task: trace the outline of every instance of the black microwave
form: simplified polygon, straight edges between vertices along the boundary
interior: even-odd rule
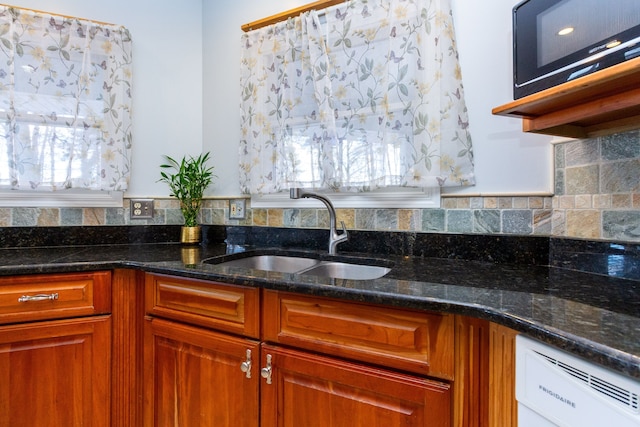
[[[628,60],[640,56],[640,0],[525,0],[513,7],[513,49],[514,99],[523,97]]]

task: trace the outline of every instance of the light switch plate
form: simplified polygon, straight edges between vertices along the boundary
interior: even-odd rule
[[[233,199],[229,201],[229,219],[244,219],[246,215],[245,209],[246,203],[246,199]]]

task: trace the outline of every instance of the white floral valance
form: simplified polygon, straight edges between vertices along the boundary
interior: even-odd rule
[[[382,187],[402,186],[431,187],[474,185],[473,154],[449,0],[352,0],[319,12],[311,11],[284,22],[242,34],[241,89],[242,137],[240,147],[241,186],[244,192],[254,194],[279,192],[294,187],[365,191]]]
[[[26,190],[56,190],[70,188],[125,191],[129,182],[131,149],[131,85],[132,75],[131,38],[127,28],[0,5],[0,117],[1,121],[0,148],[0,188]]]

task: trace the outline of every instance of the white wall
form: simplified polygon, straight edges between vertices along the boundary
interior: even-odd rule
[[[125,25],[131,31],[134,42],[134,136],[132,180],[127,196],[168,196],[166,185],[156,182],[163,153],[175,156],[211,151],[217,180],[209,195],[231,197],[239,195],[238,175],[239,107],[240,25],[311,2],[311,0],[112,0],[13,0],[9,4]],[[520,120],[491,116],[491,108],[511,101],[511,9],[519,0],[494,0],[490,1],[452,0],[476,162],[477,186],[461,191],[468,194],[504,194],[549,192],[552,188],[552,169],[550,137],[522,134]]]
[[[551,193],[553,189],[553,165],[551,140],[549,136],[522,133],[522,120],[491,115],[492,108],[513,101],[512,83],[512,35],[511,10],[520,0],[496,0],[486,1],[452,0],[458,45],[474,149],[477,186],[457,192],[489,194],[499,193],[520,194]]]
[[[552,189],[552,151],[548,136],[523,134],[520,120],[491,115],[491,108],[512,101],[511,52],[511,9],[520,0],[494,0],[488,1],[452,0],[462,70],[474,146],[477,183],[475,187],[452,192],[470,194],[526,194],[549,193]],[[274,14],[312,2],[308,0],[215,0],[204,0],[204,93],[204,148],[215,153],[218,178],[216,195],[239,195],[237,142],[239,138],[239,70],[241,25]]]
[[[163,154],[181,157],[184,153],[197,154],[202,150],[202,80],[202,0],[111,0],[107,1],[89,0],[10,0],[11,5],[74,16],[122,25],[130,30],[133,40],[134,69],[133,74],[134,117],[133,138],[133,165],[129,196],[168,196],[166,184],[156,183]]]
[[[204,151],[210,150],[215,160],[215,169],[217,177],[215,195],[240,195],[238,167],[238,143],[240,139],[240,83],[239,78],[241,25],[309,3],[311,0],[203,0],[204,36],[204,87],[205,97],[203,106],[204,126]]]

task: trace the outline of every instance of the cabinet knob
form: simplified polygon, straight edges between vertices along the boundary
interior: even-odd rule
[[[272,384],[272,355],[268,354],[266,356],[266,366],[261,369],[261,374],[262,378],[266,379],[266,383],[268,384]]]
[[[251,369],[252,363],[251,356],[252,354],[250,349],[246,349],[246,356],[245,361],[241,363],[240,368],[242,372],[246,374],[246,378],[251,378]]]

